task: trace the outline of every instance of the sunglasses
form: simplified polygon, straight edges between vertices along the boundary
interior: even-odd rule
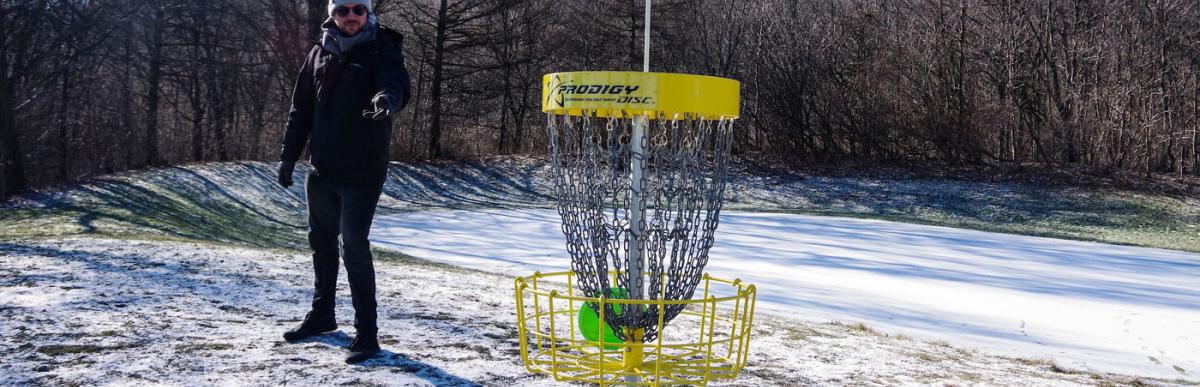
[[[359,5],[351,7],[340,6],[335,8],[333,12],[335,16],[342,17],[346,17],[352,10],[355,15],[360,16],[364,16],[367,12],[366,7]]]

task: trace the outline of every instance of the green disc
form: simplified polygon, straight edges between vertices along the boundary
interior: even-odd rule
[[[617,337],[612,328],[607,330],[607,325],[599,319],[596,311],[586,302],[582,304],[578,316],[578,325],[581,333],[589,342],[599,343],[599,332],[602,328],[604,332],[604,340],[606,350],[618,350],[623,341]],[[625,299],[627,296],[627,291],[623,288],[609,288],[609,298],[614,299]],[[621,304],[613,304],[614,311],[619,315],[621,312]],[[619,345],[608,345],[609,343]]]

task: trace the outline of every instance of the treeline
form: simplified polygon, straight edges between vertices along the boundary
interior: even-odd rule
[[[734,78],[743,81],[742,120],[738,123],[735,152],[767,154],[796,162],[934,160],[955,164],[1031,163],[1200,176],[1200,3],[1193,0],[1116,1],[698,0],[655,0],[651,64],[654,71],[688,72]],[[0,194],[101,173],[181,163],[243,159],[275,160],[296,72],[325,17],[326,0],[0,0]],[[381,22],[404,32],[407,63],[413,78],[413,101],[397,118],[391,153],[399,160],[545,152],[545,118],[539,111],[542,73],[575,70],[642,70],[643,0],[375,0]]]

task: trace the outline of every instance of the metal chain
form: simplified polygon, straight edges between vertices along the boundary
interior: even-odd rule
[[[615,288],[628,289],[648,283],[643,294],[647,300],[685,300],[691,298],[702,277],[717,226],[727,177],[732,143],[732,119],[714,121],[687,116],[651,120],[645,136],[642,208],[630,209],[632,142],[634,116],[600,117],[588,113],[581,116],[549,115],[547,127],[555,191],[567,248],[580,291],[589,297],[614,296],[607,292],[614,286],[609,267],[616,271]],[[609,326],[644,329],[643,341],[652,341],[658,336],[658,307],[629,308],[617,313],[612,304],[606,304],[605,320]],[[643,259],[636,263],[646,277],[629,279],[626,259],[631,248],[641,249]],[[630,230],[630,211],[641,211],[643,234],[635,241]],[[685,309],[682,304],[665,307],[664,321],[670,321]],[[613,332],[623,340],[628,340],[621,328]]]

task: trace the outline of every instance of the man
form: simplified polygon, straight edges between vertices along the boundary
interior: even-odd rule
[[[283,143],[278,180],[284,188],[293,185],[293,169],[305,145],[309,143],[313,169],[309,174],[306,186],[309,228],[308,239],[314,254],[315,289],[311,309],[299,326],[284,333],[284,338],[290,343],[337,329],[334,312],[339,253],[338,238],[340,233],[342,256],[348,276],[355,315],[356,336],[349,348],[347,363],[359,363],[379,353],[373,258],[369,248],[368,233],[386,174],[393,113],[403,108],[409,97],[410,81],[400,48],[402,35],[377,24],[370,0],[331,0],[328,6],[330,18],[322,26],[325,34],[309,53],[297,77]]]

